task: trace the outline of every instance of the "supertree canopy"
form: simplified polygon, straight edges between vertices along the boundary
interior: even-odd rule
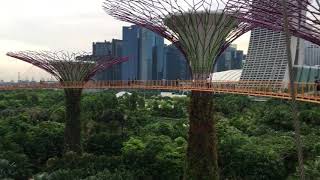
[[[237,21],[234,16],[226,12],[225,7],[227,0],[105,0],[103,7],[108,14],[120,20],[132,23],[146,28],[162,36],[173,43],[182,52],[186,58],[194,80],[206,80],[212,72],[217,59],[226,48],[237,38],[251,29],[251,25],[244,22]],[[213,101],[211,93],[205,92],[192,91],[189,107],[189,132],[185,171],[184,175],[185,179],[219,179],[218,158],[217,148],[216,123],[213,117]]]
[[[110,15],[120,20],[133,23],[149,29],[159,34],[173,43],[186,57],[194,79],[205,79],[213,70],[217,57],[237,38],[252,28],[248,24],[238,22],[235,18],[226,13],[224,9],[227,0],[173,0],[106,0],[104,3],[104,10]]]
[[[256,26],[262,27],[277,31],[284,31],[284,8],[288,9],[287,10],[287,14],[289,27],[288,27],[291,34],[314,43],[320,45],[320,0],[286,0],[284,5],[282,0],[230,0],[226,8],[229,13],[236,12],[238,13],[236,15],[239,20],[247,22],[255,25]]]
[[[98,57],[89,55],[82,53],[70,53],[61,51],[59,52],[53,52],[43,51],[39,52],[29,51],[25,51],[23,52],[10,52],[6,54],[9,56],[18,59],[31,64],[40,68],[46,71],[54,76],[58,80],[62,83],[65,82],[87,82],[98,72],[114,65],[129,60],[126,58]],[[80,120],[80,104],[82,92],[82,88],[64,88],[65,95],[66,117],[66,122],[64,136],[64,151],[67,152],[68,151],[81,152],[81,148],[80,137],[81,133]]]
[[[102,56],[93,56],[86,53],[72,53],[61,51],[56,52],[42,51],[38,52],[34,51],[23,51],[19,52],[10,52],[6,54],[9,56],[18,59],[31,64],[42,69],[46,71],[52,75],[58,80],[62,82],[86,82],[90,80],[95,74],[116,64],[124,62],[128,60],[128,58],[118,58]]]

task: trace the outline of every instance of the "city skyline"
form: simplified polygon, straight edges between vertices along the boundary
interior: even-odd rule
[[[92,42],[116,39],[122,39],[122,26],[130,26],[131,24],[118,21],[109,16],[106,16],[101,6],[103,1],[99,0],[86,1],[84,0],[71,0],[67,1],[59,0],[54,1],[44,0],[31,0],[27,2],[15,0],[0,2],[0,14],[3,17],[0,21],[0,80],[8,81],[12,80],[17,81],[19,71],[22,80],[26,78],[38,80],[42,77],[47,79],[51,76],[35,67],[34,67],[5,56],[8,51],[33,50],[49,50],[86,51],[91,52],[91,48]],[[247,33],[233,43],[238,45],[238,49],[247,52],[248,45],[249,41],[250,33]]]

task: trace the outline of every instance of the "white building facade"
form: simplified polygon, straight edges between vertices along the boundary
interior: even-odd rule
[[[320,46],[307,41],[306,40],[304,44],[305,46],[305,59],[304,64],[310,66],[319,66],[320,64]]]
[[[248,53],[246,57],[246,62],[244,66],[240,81],[260,81],[271,86],[276,82],[289,80],[288,75],[288,64],[286,48],[285,34],[281,32],[277,32],[270,30],[262,28],[257,28],[251,31],[251,36],[249,46]],[[302,65],[304,62],[304,40],[300,39],[299,51],[299,57],[297,61],[292,64],[298,65]],[[292,59],[294,62],[295,58],[298,38],[292,36],[291,41],[291,45]]]

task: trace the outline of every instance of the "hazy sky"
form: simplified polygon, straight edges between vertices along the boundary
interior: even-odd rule
[[[27,50],[57,50],[80,51],[91,51],[92,42],[97,41],[111,40],[113,38],[122,38],[122,25],[129,25],[128,23],[124,23],[114,19],[106,14],[102,8],[102,0],[0,0],[0,80],[16,80],[20,71],[22,79],[34,77],[37,81],[40,77],[51,77],[46,73],[41,71],[37,68],[9,57],[4,56],[7,51]],[[246,34],[235,42],[238,46],[238,48],[247,51],[247,48],[250,34]]]

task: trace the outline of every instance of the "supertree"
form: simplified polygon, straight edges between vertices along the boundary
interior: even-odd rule
[[[298,61],[300,50],[299,51],[300,37],[316,44],[320,45],[320,23],[319,19],[320,7],[320,0],[311,1],[313,0],[235,0],[231,0],[227,7],[229,12],[238,12],[237,17],[239,20],[253,24],[259,27],[270,29],[275,31],[284,32],[287,49],[288,67],[289,71],[291,102],[291,106],[293,117],[293,122],[295,130],[295,137],[297,148],[298,159],[299,167],[300,179],[304,180],[305,178],[303,159],[303,152],[300,134],[300,124],[298,116],[298,108],[296,102],[296,93],[294,92],[295,86],[294,82],[295,80],[295,76],[293,68],[294,63]],[[291,36],[295,36],[298,37],[294,61],[293,60],[291,46]]]
[[[120,20],[139,25],[157,33],[173,43],[185,56],[189,66],[191,74],[193,80],[207,80],[212,72],[217,59],[226,48],[237,38],[251,29],[250,25],[238,21],[226,12],[224,8],[227,0],[127,0],[105,0],[103,7],[108,14]],[[212,94],[207,92],[192,91],[189,109],[189,133],[185,172],[184,179],[219,179],[217,147],[216,122],[213,117],[213,101]]]
[[[95,74],[116,64],[127,61],[127,58],[100,57],[88,55],[84,53],[71,53],[62,51],[56,52],[40,51],[42,52],[26,51],[21,52],[10,52],[6,54],[9,56],[18,59],[31,64],[44,70],[52,75],[59,81],[64,85],[67,83],[84,83],[90,80]],[[80,139],[81,135],[80,118],[80,104],[82,92],[83,88],[70,88],[66,87],[64,90],[65,95],[66,117],[64,137],[64,151],[67,152],[68,151],[81,152],[81,146]]]

